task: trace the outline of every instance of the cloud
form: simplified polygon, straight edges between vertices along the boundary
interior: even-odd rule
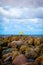
[[[22,13],[20,9],[15,8],[11,8],[8,10],[7,10],[2,7],[0,7],[0,14],[4,15],[4,16],[13,18],[14,17],[15,18],[20,17]]]
[[[26,34],[43,34],[43,1],[41,0],[42,1],[38,0],[6,0],[8,1],[4,0],[0,0],[1,3],[0,8],[0,34],[19,34],[20,31],[23,31],[25,35]]]
[[[8,24],[9,24],[10,21],[11,20],[6,17],[3,17],[3,21]]]
[[[6,17],[10,18],[14,18],[18,19],[16,18],[21,19],[28,19],[31,18],[29,19],[34,18],[43,18],[43,7],[35,8],[9,8],[8,10],[2,7],[0,7],[0,14]]]
[[[43,0],[0,0],[1,4],[1,5],[5,6],[3,5],[8,5],[16,7],[42,7],[43,5]]]
[[[38,18],[26,19],[9,19],[5,17],[1,18],[4,20],[0,22],[2,22],[0,30],[3,32],[0,34],[19,34],[20,31],[23,31],[25,35],[26,34],[43,34],[42,31],[43,33],[43,24],[42,26],[43,22],[42,23],[43,19]],[[7,21],[7,19],[8,19],[8,20]]]

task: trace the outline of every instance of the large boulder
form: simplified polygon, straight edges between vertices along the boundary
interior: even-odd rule
[[[37,53],[35,52],[33,48],[27,48],[25,52],[25,56],[28,58],[36,58],[37,57]]]
[[[18,46],[16,45],[20,45],[24,43],[20,40],[21,41],[14,41],[10,43],[8,43],[8,47],[14,47],[14,48]]]
[[[19,44],[23,44],[22,40],[17,40],[19,41],[14,41],[11,43]]]
[[[15,65],[20,65],[24,64],[28,62],[27,58],[22,54],[18,56],[13,60],[12,64]]]

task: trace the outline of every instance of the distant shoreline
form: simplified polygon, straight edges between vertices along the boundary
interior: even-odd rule
[[[21,36],[19,35],[0,35],[0,37],[4,37],[15,36]],[[29,36],[38,37],[42,37],[43,35],[21,35],[24,36]]]

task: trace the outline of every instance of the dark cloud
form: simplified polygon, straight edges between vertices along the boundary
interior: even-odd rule
[[[0,0],[0,4],[3,5],[9,5],[17,7],[33,7],[31,6],[35,7],[39,7],[38,6],[42,7],[43,5],[43,0]]]

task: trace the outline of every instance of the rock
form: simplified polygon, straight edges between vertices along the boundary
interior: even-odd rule
[[[14,41],[11,43],[18,44],[22,44],[24,43],[20,40],[21,41]]]
[[[30,62],[34,62],[36,60],[32,58],[29,58],[28,61]]]
[[[20,65],[24,64],[28,62],[27,58],[22,54],[18,56],[13,60],[12,64],[15,65]]]
[[[4,58],[4,62],[5,62],[11,59],[13,57],[9,56],[5,59]]]
[[[5,54],[1,57],[4,59],[5,59],[10,56],[11,56],[11,53],[6,53],[8,54]]]
[[[12,51],[12,60],[16,58],[15,57],[19,55],[20,53],[17,51]]]
[[[0,60],[2,57],[2,51],[3,49],[0,45]]]
[[[17,49],[15,48],[8,48],[2,51],[2,55],[9,53]]]
[[[38,55],[43,55],[43,44],[42,44],[39,46],[40,50],[40,54]]]
[[[34,49],[35,52],[38,53],[39,53],[40,49],[39,46],[36,46]]]
[[[40,45],[40,38],[34,38],[34,45],[36,46]]]
[[[43,65],[43,61],[42,62],[41,60],[40,65]]]
[[[15,48],[17,47],[17,44],[10,42],[9,44],[8,42],[8,47]]]
[[[0,40],[0,46],[4,45],[3,44],[2,40],[1,42]]]
[[[37,57],[37,53],[35,52],[33,48],[28,48],[25,52],[25,56],[28,58],[36,58]]]
[[[36,57],[35,63],[36,62],[41,65],[43,65],[43,55],[41,57],[40,55],[37,59]]]
[[[33,38],[31,37],[29,37],[28,42],[29,45],[32,45],[33,43]]]
[[[39,65],[37,63],[33,62],[30,62],[26,63],[21,65]]]
[[[12,47],[16,48],[18,44],[19,45],[23,44],[24,43],[20,40],[21,41],[14,41],[10,43],[8,43],[8,47]]]
[[[20,49],[20,52],[24,54],[27,48],[27,46],[26,45],[22,45]]]
[[[24,65],[28,65],[28,63],[24,63],[26,64],[21,64]]]
[[[0,61],[0,65],[3,65],[3,63],[1,59]]]

